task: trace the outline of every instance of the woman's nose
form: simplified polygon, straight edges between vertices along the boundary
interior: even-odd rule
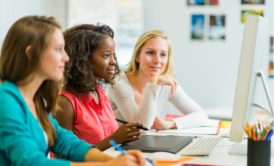
[[[111,55],[110,64],[114,64],[115,66],[116,62],[116,58],[114,54],[112,57]]]
[[[154,57],[154,61],[155,63],[159,63],[161,60],[160,53],[157,53]]]
[[[66,52],[65,50],[63,54],[63,59],[65,62],[65,63],[69,61],[69,57],[67,53]]]

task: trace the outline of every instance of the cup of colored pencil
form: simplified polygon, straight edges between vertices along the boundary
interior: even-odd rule
[[[248,139],[252,139],[254,141],[267,141],[271,140],[271,138],[273,134],[272,124],[270,123],[256,122],[252,124],[247,122],[244,128],[246,134],[248,138]]]
[[[252,124],[247,122],[244,128],[246,134],[248,138],[247,155],[247,165],[250,166],[256,166],[261,165],[266,166],[270,166],[271,152],[271,138],[273,134],[273,131],[272,124],[269,123],[269,124],[261,122],[257,122]]]

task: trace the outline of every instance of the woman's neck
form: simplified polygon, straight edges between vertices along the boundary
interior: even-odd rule
[[[24,96],[25,97],[30,98],[28,99],[33,99],[35,94],[36,93],[38,89],[41,85],[43,81],[43,80],[35,78],[36,77],[29,77],[23,80],[18,82],[17,84],[21,92]]]
[[[138,71],[135,75],[127,74],[128,79],[133,88],[141,94],[142,94],[142,91],[147,83],[149,82],[153,83],[154,81],[154,79],[150,77],[148,77],[144,75],[143,75],[139,72]]]

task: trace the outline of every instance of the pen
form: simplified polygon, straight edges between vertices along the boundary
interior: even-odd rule
[[[126,151],[113,140],[110,140],[109,143],[117,150],[123,155],[126,155]],[[146,158],[145,159],[150,165],[154,166],[154,164],[153,160]]]
[[[117,150],[123,155],[126,155],[126,151],[117,144],[114,140],[110,140],[109,143]]]
[[[120,119],[116,119],[116,121],[117,121],[124,124],[128,123],[128,122]],[[143,130],[150,130],[148,128],[141,126],[136,127]]]

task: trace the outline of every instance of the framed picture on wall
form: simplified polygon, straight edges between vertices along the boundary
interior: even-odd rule
[[[269,54],[270,52],[269,56],[269,60],[268,71],[268,75],[269,79],[274,79],[274,38],[272,35],[270,38],[270,49]]]
[[[225,15],[209,15],[209,21],[208,38],[210,40],[225,40],[226,36],[225,35],[225,26],[226,24]]]
[[[262,9],[252,9],[248,10],[242,10],[241,13],[241,23],[245,23],[246,17],[247,14],[251,14],[256,15],[264,16],[264,10]]]
[[[205,25],[205,15],[203,14],[194,14],[192,15],[191,16],[191,39],[194,40],[202,40],[204,39]]]
[[[187,5],[190,6],[201,6],[205,4],[205,0],[187,0]]]
[[[219,4],[219,0],[207,0],[206,4],[209,5],[218,5]]]
[[[241,0],[241,4],[265,4],[265,0]]]
[[[212,6],[217,5],[219,4],[219,0],[187,0],[187,5],[190,6],[199,6],[210,5],[214,5]]]

